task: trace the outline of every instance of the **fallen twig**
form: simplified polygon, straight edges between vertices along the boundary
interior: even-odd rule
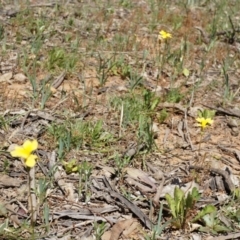
[[[217,174],[221,175],[225,180],[227,184],[230,191],[233,192],[235,189],[235,187],[232,181],[226,171],[214,168],[206,168],[199,166],[194,166],[193,165],[189,166],[190,169],[201,170],[206,170],[214,173]]]

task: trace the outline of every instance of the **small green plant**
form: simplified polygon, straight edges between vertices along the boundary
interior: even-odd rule
[[[96,240],[100,240],[103,238],[101,238],[104,233],[106,229],[106,227],[107,227],[105,222],[101,222],[101,223],[94,222],[94,228],[95,238]]]
[[[158,115],[158,119],[159,123],[164,123],[164,122],[168,117],[169,115],[166,109],[165,108],[161,110]]]
[[[0,115],[0,129],[3,129],[7,131],[9,126],[9,120],[5,117],[2,115]]]
[[[162,218],[163,204],[161,203],[159,212],[157,224],[152,227],[152,231],[150,235],[145,236],[145,240],[154,240],[158,239],[158,238],[162,233],[165,228],[170,224],[170,221],[168,221],[163,224],[162,223]]]
[[[8,172],[10,168],[10,163],[8,159],[4,159],[3,164],[3,172]]]
[[[123,79],[129,78],[132,70],[131,66],[125,62],[124,57],[120,57],[122,58],[116,59],[114,58],[113,60],[109,62],[109,67],[107,68],[111,67],[110,74],[110,75],[119,76]],[[113,65],[112,61],[116,61],[115,62]]]
[[[207,205],[207,206],[203,208],[193,220],[194,222],[199,221],[203,223],[205,225],[201,227],[200,226],[199,231],[210,233],[213,234],[217,234],[223,232],[227,232],[231,230],[231,229],[223,225],[218,216],[218,211],[216,207],[212,205]]]
[[[78,164],[76,159],[71,159],[71,160],[67,162],[63,161],[63,163],[65,170],[67,174],[78,172],[80,168],[80,165]]]
[[[103,59],[101,55],[98,52],[98,64],[97,73],[97,77],[99,81],[101,86],[102,86],[106,83],[107,79],[109,76],[116,63],[114,62],[116,61],[112,61],[113,57],[113,56],[109,58]]]
[[[193,188],[191,193],[190,191],[185,197],[185,193],[180,188],[176,187],[175,187],[174,191],[174,195],[173,197],[169,194],[165,195],[171,214],[173,218],[172,223],[176,228],[180,229],[184,229],[185,227],[186,221],[189,220],[191,209],[192,211],[194,207],[196,202],[200,199],[200,195],[201,196],[196,187]]]
[[[70,151],[70,147],[72,139],[71,125],[67,122],[64,122],[66,123],[60,125],[53,123],[53,124],[49,126],[48,131],[54,138],[54,141],[57,142],[58,148],[58,152],[57,150],[58,156],[61,160],[64,156],[66,152]]]
[[[123,110],[123,126],[139,122],[139,117],[142,115],[150,116],[154,114],[154,110],[157,106],[160,100],[160,98],[155,96],[155,94],[147,90],[143,90],[140,94],[127,94],[121,97],[113,97],[110,102],[111,106],[116,110],[120,111]]]
[[[28,78],[31,84],[32,88],[32,95],[33,99],[35,99],[37,98],[39,94],[38,89],[38,84],[36,79],[37,71],[37,63],[36,59],[35,59],[31,61],[29,60],[28,55],[25,51],[23,54],[24,58],[23,69],[24,67],[24,72]]]
[[[37,187],[37,191],[36,193],[39,200],[39,202],[41,205],[44,201],[46,196],[46,192],[49,187],[50,183],[50,182],[46,180],[48,179],[43,178],[41,179],[39,179],[38,182]]]
[[[45,108],[46,103],[52,95],[51,86],[48,82],[47,84],[48,80],[48,78],[46,78],[42,81],[42,85],[39,91],[41,94],[41,99],[40,108],[43,109]]]
[[[57,142],[58,148],[58,155],[61,160],[64,157],[66,153],[70,151],[71,148],[79,149],[84,143],[88,145],[90,144],[93,146],[102,146],[113,140],[112,134],[108,132],[103,130],[103,121],[99,120],[95,122],[87,122],[80,120],[76,122],[66,121],[61,125],[54,123],[48,128],[48,132],[54,137],[54,141]]]
[[[30,28],[31,35],[32,33],[33,39],[31,45],[31,52],[35,54],[37,54],[40,50],[41,49],[44,42],[44,31],[46,27],[45,24],[45,22],[40,19],[37,19],[32,26],[31,30]]]
[[[156,107],[160,101],[160,98],[155,96],[155,93],[152,92],[148,90],[144,90],[143,94],[144,106],[145,110],[148,111],[153,111]]]
[[[4,37],[4,29],[3,25],[0,25],[0,41],[2,41]]]
[[[240,89],[239,87],[235,92],[233,92],[235,91],[231,90],[231,87],[229,81],[229,76],[227,72],[227,67],[225,66],[226,64],[224,63],[223,69],[222,67],[224,79],[225,80],[224,83],[224,91],[223,96],[224,100],[223,103],[226,104],[224,103],[229,102],[231,103],[239,93]]]
[[[118,154],[117,153],[114,157],[115,164],[117,168],[118,174],[121,174],[122,173],[122,169],[128,166],[131,160],[131,158],[126,156],[127,157],[122,157]]]
[[[136,88],[137,86],[141,86],[143,79],[144,78],[140,75],[139,74],[138,72],[132,69],[130,72],[130,76],[128,78],[131,91],[132,90]]]
[[[77,62],[77,58],[74,53],[68,53],[62,48],[53,48],[49,53],[47,65],[47,68],[50,70],[54,69],[57,67],[64,69],[68,71],[69,71],[73,70]]]
[[[140,115],[139,118],[138,136],[138,138],[140,142],[145,144],[146,145],[146,149],[149,151],[151,150],[155,143],[154,142],[154,132],[152,130],[152,119],[149,117],[144,115]]]
[[[42,109],[44,109],[47,101],[49,100],[52,95],[51,86],[49,82],[50,78],[49,76],[48,76],[43,79],[42,79],[41,83],[38,83],[37,78],[37,72],[38,64],[36,60],[36,59],[30,61],[27,56],[25,52],[24,55],[24,61],[23,65],[24,71],[28,78],[31,84],[32,88],[32,93],[31,93],[33,100],[33,102],[40,102],[40,107]]]
[[[235,190],[234,188],[233,194],[233,198],[238,201],[240,201],[240,188],[236,188]]]
[[[133,5],[132,1],[126,0],[120,0],[119,3],[122,7],[127,8],[131,8]]]
[[[202,111],[198,111],[198,117],[207,119],[208,118],[213,119],[215,116],[216,111],[214,110],[205,109]]]
[[[111,106],[115,109],[113,110],[117,110],[120,112],[122,108],[123,110],[123,119],[122,123],[125,128],[127,125],[137,123],[139,119],[139,117],[143,110],[143,101],[142,96],[131,94],[132,95],[127,94],[127,95],[120,97],[113,97],[111,100]]]
[[[89,179],[90,176],[93,168],[92,164],[86,161],[85,161],[78,165],[79,181],[79,196],[85,196],[85,202],[87,203],[89,201],[91,194],[91,193],[92,192],[88,191]]]
[[[171,88],[168,92],[166,96],[166,101],[172,103],[178,103],[182,100],[183,96],[183,94],[181,94],[178,88]]]
[[[222,209],[224,213],[225,217],[226,216],[239,225],[240,223],[240,207],[239,209],[240,203],[240,189],[238,188],[236,188],[233,192],[230,200]]]
[[[7,232],[9,231],[7,231],[9,227],[9,220],[7,217],[6,220],[1,222],[0,227],[0,236],[3,237],[7,237],[5,238],[3,239],[8,239]],[[5,210],[4,206],[0,205],[0,211],[1,215],[5,215],[6,213],[6,208]]]
[[[232,214],[231,218],[237,222],[239,225],[240,221],[240,209],[239,209],[234,212]]]
[[[198,216],[195,216],[192,220],[192,222],[195,222],[203,218],[205,215],[210,214],[216,211],[217,211],[216,207],[212,205],[208,205],[204,207],[197,215]]]

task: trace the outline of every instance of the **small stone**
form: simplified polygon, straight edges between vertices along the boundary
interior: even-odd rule
[[[27,78],[24,74],[20,73],[19,73],[15,75],[14,76],[14,80],[20,82],[24,82]]]
[[[237,136],[239,135],[239,131],[237,127],[233,127],[231,130],[231,135],[236,137]]]
[[[238,123],[237,123],[236,119],[231,119],[233,118],[227,120],[227,125],[232,128],[238,127]]]
[[[0,77],[0,82],[7,82],[12,78],[13,74],[12,72],[7,72],[9,73],[2,74]]]
[[[21,43],[21,45],[26,45],[28,42],[26,40],[22,40]]]

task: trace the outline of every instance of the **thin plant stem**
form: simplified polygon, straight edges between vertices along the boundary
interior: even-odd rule
[[[37,201],[35,191],[35,167],[31,167],[29,171],[29,193],[30,199],[29,203],[30,203],[29,207],[31,214],[31,225],[34,226],[37,218]]]

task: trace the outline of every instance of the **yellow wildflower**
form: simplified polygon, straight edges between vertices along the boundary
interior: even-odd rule
[[[207,125],[212,125],[213,121],[211,118],[208,118],[200,117],[196,119],[199,124],[199,127],[200,125],[203,130]]]
[[[169,33],[164,31],[165,30],[161,30],[159,33],[158,39],[161,40],[161,39],[165,39],[172,38],[172,34]]]
[[[16,146],[13,151],[10,152],[10,153],[12,157],[16,157],[23,158],[25,162],[26,166],[30,167],[30,168],[35,166],[37,157],[36,155],[32,154],[32,152],[36,150],[38,146],[38,144],[37,140],[29,141],[31,140],[26,140],[23,144],[22,146]]]

